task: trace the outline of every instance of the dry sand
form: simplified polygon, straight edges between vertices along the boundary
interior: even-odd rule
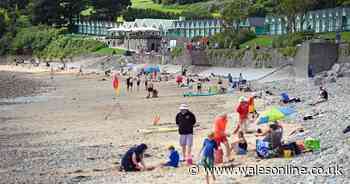
[[[184,98],[182,94],[186,89],[177,88],[174,81],[158,83],[156,85],[160,92],[160,97],[156,99],[145,99],[146,93],[143,87],[138,91],[123,94],[115,99],[110,80],[102,81],[103,76],[93,75],[79,76],[66,74],[62,75],[56,75],[52,81],[48,73],[37,73],[30,76],[36,79],[49,83],[53,88],[48,92],[40,95],[47,97],[37,101],[0,106],[0,183],[140,183],[204,183],[204,176],[191,176],[188,172],[189,167],[184,165],[176,169],[161,169],[140,173],[122,173],[118,171],[120,159],[127,149],[135,144],[145,143],[150,147],[147,151],[146,164],[151,165],[157,164],[167,159],[166,147],[171,144],[179,150],[178,141],[179,136],[177,132],[149,134],[145,136],[137,130],[152,127],[152,121],[155,115],[160,114],[160,122],[164,124],[168,123],[175,124],[174,120],[180,104],[185,103],[189,104],[191,110],[197,117],[201,130],[195,131],[194,150],[194,155],[197,156],[203,140],[212,127],[212,121],[215,116],[223,112],[232,113],[240,95],[250,95],[238,93],[217,96]],[[267,165],[271,162],[278,162],[282,159],[256,160],[254,151],[255,137],[252,133],[247,136],[249,144],[249,152],[247,156],[236,157],[233,165]],[[218,176],[216,183],[259,183],[259,177]],[[298,126],[295,122],[291,124],[285,124],[285,132],[288,133]],[[230,124],[228,132],[232,132],[236,117],[234,113],[230,119]],[[263,108],[263,100],[257,100],[258,110]]]

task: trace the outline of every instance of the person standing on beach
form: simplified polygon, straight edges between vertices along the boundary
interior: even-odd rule
[[[148,88],[147,90],[148,86],[148,80],[147,75],[145,75],[144,80],[145,80],[144,85],[145,83],[145,89],[147,92]]]
[[[137,91],[139,91],[140,86],[141,82],[141,78],[140,75],[138,75],[136,80],[138,81],[136,81],[137,87]]]
[[[131,77],[129,76],[126,80],[127,90],[129,93],[130,87],[130,83]]]
[[[214,138],[219,148],[223,143],[225,146],[226,151],[226,155],[228,162],[230,159],[230,149],[229,144],[227,138],[226,129],[228,122],[228,118],[226,113],[222,114],[215,118],[214,123],[214,127],[213,125],[214,131]]]
[[[235,134],[240,130],[246,133],[247,119],[248,119],[249,107],[248,103],[245,97],[241,96],[239,100],[239,104],[237,108],[236,107],[236,111],[239,115],[239,121],[235,128],[233,133]]]
[[[180,139],[179,141],[182,148],[183,161],[184,160],[192,159],[191,158],[191,151],[193,143],[193,129],[196,122],[196,118],[194,114],[190,112],[187,104],[181,104],[179,109],[180,111],[176,116],[176,123],[178,127],[178,131],[180,135]]]

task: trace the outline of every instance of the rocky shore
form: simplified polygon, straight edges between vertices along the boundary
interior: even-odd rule
[[[350,133],[344,134],[343,131],[346,127],[350,125],[350,82],[349,78],[337,78],[336,82],[328,82],[324,83],[324,88],[325,86],[329,93],[329,101],[315,106],[307,105],[315,101],[318,95],[319,87],[318,85],[314,85],[315,80],[311,80],[297,83],[291,89],[290,84],[284,83],[275,83],[274,85],[270,86],[271,90],[276,89],[279,91],[289,91],[290,95],[301,98],[304,102],[296,104],[296,108],[298,109],[298,115],[295,120],[295,121],[300,123],[306,132],[300,138],[306,138],[310,137],[320,139],[321,143],[321,151],[318,153],[306,153],[288,160],[283,160],[282,163],[275,163],[274,166],[280,166],[288,164],[293,166],[302,167],[306,167],[310,169],[313,167],[321,167],[325,169],[338,166],[342,171],[342,173],[336,173],[322,176],[318,175],[297,175],[275,176],[263,177],[263,183],[348,183],[350,180],[350,156],[349,152],[350,148]],[[304,121],[302,117],[312,115],[313,115],[313,119]],[[289,138],[292,140],[297,138],[293,136]],[[314,115],[318,113],[320,115]]]

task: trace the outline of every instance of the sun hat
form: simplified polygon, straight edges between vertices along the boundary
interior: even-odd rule
[[[186,104],[181,104],[179,108],[181,110],[188,110],[188,105]]]
[[[243,96],[242,95],[239,99],[239,102],[246,102],[248,100]]]

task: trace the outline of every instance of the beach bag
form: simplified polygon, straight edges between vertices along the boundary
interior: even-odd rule
[[[268,158],[269,156],[269,143],[265,141],[261,140],[256,140],[256,152],[258,157],[263,158]]]
[[[214,153],[214,163],[217,164],[223,163],[223,151],[220,147],[219,149],[216,149]]]

